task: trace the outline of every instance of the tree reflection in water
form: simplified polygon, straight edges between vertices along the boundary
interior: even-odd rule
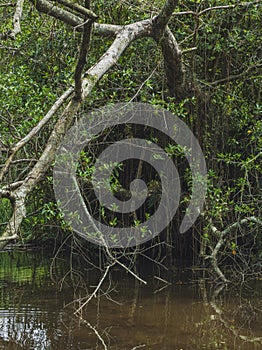
[[[12,255],[5,253],[0,253],[0,349],[99,349],[121,350],[142,349],[162,350],[187,349],[230,349],[256,350],[261,348],[262,304],[262,281],[257,281],[253,286],[231,289],[221,286],[215,287],[204,282],[197,285],[184,282],[180,283],[174,278],[167,278],[168,284],[164,280],[153,278],[152,272],[145,276],[149,282],[146,287],[122,271],[115,271],[105,280],[101,289],[94,299],[82,310],[80,318],[73,315],[79,304],[71,300],[79,300],[86,292],[77,294],[74,288],[65,285],[61,291],[51,280],[48,274],[50,263],[49,256],[33,253]],[[89,295],[94,290],[92,281],[100,278],[90,269],[89,276]],[[64,275],[66,260],[62,261],[56,273]]]

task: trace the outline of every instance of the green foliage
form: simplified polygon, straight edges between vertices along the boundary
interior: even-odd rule
[[[0,216],[1,220],[0,229],[0,236],[1,234],[2,233],[6,223],[7,223],[10,218],[12,214],[12,206],[9,200],[10,199],[3,198],[1,199],[0,200]]]
[[[220,228],[247,216],[261,216],[260,207],[262,126],[261,117],[261,77],[259,73],[261,50],[261,4],[207,11],[198,18],[190,14],[174,14],[170,22],[170,26],[182,51],[186,73],[185,78],[187,87],[183,98],[179,102],[168,95],[160,46],[151,39],[142,38],[132,43],[114,67],[108,71],[84,103],[79,114],[110,103],[128,101],[144,102],[167,109],[187,123],[198,138],[205,152],[209,173],[205,216]],[[10,148],[37,124],[60,95],[72,84],[75,66],[82,36],[59,21],[45,15],[40,15],[29,2],[25,2],[22,21],[22,33],[13,41],[9,39],[0,47],[0,131],[2,144]],[[24,221],[22,229],[28,239],[43,237],[54,237],[59,230],[70,231],[55,203],[52,191],[51,170],[27,201],[28,216]],[[154,16],[165,1],[98,1],[93,2],[93,10],[99,14],[100,23],[127,24]],[[17,154],[17,159],[22,158],[23,162],[12,164],[7,182],[23,179],[42,153],[58,116],[54,116],[47,126]],[[182,212],[190,200],[192,180],[185,157],[186,150],[164,138],[161,134],[138,130],[138,134],[147,138],[148,142],[160,143],[179,168],[182,185]],[[128,126],[122,129],[111,130],[108,136],[93,147],[94,153],[85,150],[81,154],[77,171],[78,179],[88,188],[97,154],[102,150],[102,143],[113,142],[114,137],[134,136],[134,130]],[[93,36],[85,70],[96,62],[111,44],[113,39]],[[235,1],[190,1],[179,3],[175,11],[201,11],[212,6],[235,5]],[[121,193],[124,166],[111,163],[112,174],[108,184],[113,193]],[[4,33],[12,27],[13,8],[7,7],[1,15],[0,33]],[[155,191],[144,207],[144,214],[149,217],[159,202],[160,191]],[[0,205],[1,222],[6,222],[12,212],[9,200],[1,200]],[[120,218],[110,217],[103,208],[95,208],[104,220],[108,219],[111,226],[119,226]],[[148,184],[157,183],[155,174],[148,172]],[[211,239],[205,222],[202,234],[205,240]],[[1,164],[7,158],[7,154],[0,153]],[[142,220],[131,217],[135,227]],[[129,180],[128,176],[123,182],[127,189]]]

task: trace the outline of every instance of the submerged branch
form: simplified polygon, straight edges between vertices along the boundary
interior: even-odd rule
[[[213,250],[212,248],[212,253],[208,256],[206,256],[206,259],[210,259],[213,267],[215,271],[221,280],[225,283],[229,282],[221,270],[218,265],[217,258],[217,256],[221,248],[225,243],[227,239],[227,235],[234,229],[251,222],[255,223],[259,225],[262,225],[262,221],[259,219],[255,217],[248,217],[232,224],[222,231],[218,230],[214,225],[211,225],[211,230],[214,235],[218,238],[218,241],[215,246]]]
[[[95,334],[103,346],[104,348],[104,350],[108,350],[108,349],[107,345],[106,345],[104,340],[95,327],[91,325],[88,321],[84,320],[80,315],[79,317],[81,321],[82,322],[90,328]]]
[[[241,339],[243,341],[251,343],[258,343],[262,344],[262,337],[253,337],[244,335],[239,333],[239,331],[233,327],[232,326],[226,319],[224,319],[222,310],[217,305],[213,299],[210,303],[210,305],[213,309],[222,325],[228,330],[237,338]]]
[[[107,276],[110,269],[115,263],[112,264],[107,266],[107,267],[102,277],[97,285],[95,289],[87,299],[74,313],[75,314],[79,314],[82,309],[94,298],[102,285],[106,277]]]

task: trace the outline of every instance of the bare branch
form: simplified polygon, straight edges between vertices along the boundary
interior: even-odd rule
[[[152,20],[148,19],[125,26],[118,32],[114,41],[107,51],[94,66],[87,71],[83,80],[83,87],[82,85],[83,93],[83,98],[87,97],[91,90],[94,84],[96,84],[102,77],[112,66],[116,64],[119,58],[132,41],[139,38],[151,35],[152,24]]]
[[[261,68],[262,64],[257,64],[259,65],[253,65],[249,67],[245,70],[242,72],[238,74],[232,75],[213,82],[207,83],[208,85],[213,87],[218,85],[221,84],[227,83],[232,81],[237,80],[250,73],[250,71]]]
[[[108,349],[107,345],[106,345],[104,340],[95,327],[90,324],[90,323],[85,320],[80,316],[79,315],[80,320],[90,328],[95,334],[100,341],[104,348],[104,350],[108,350]]]
[[[210,7],[203,10],[198,13],[197,12],[197,16],[200,16],[208,12],[216,10],[222,10],[229,9],[237,7],[244,7],[249,6],[254,4],[258,4],[261,3],[261,0],[256,0],[258,1],[250,2],[240,3],[229,5],[225,5]]]
[[[188,15],[192,15],[198,17],[199,17],[209,12],[219,10],[225,10],[234,8],[239,7],[246,7],[252,5],[261,4],[261,0],[256,0],[258,1],[240,3],[228,5],[213,6],[213,7],[206,8],[203,10],[199,12],[189,11],[184,11],[174,12],[173,15],[175,16]]]
[[[52,17],[56,18],[69,25],[73,27],[76,31],[81,32],[83,31],[83,26],[80,24],[83,24],[83,19],[80,17],[73,14],[66,10],[54,5],[46,0],[30,0],[39,12],[45,13]],[[123,27],[118,25],[102,24],[95,23],[94,28],[97,33],[102,36],[106,36],[115,35]]]
[[[214,225],[211,225],[211,231],[219,238],[217,243],[216,243],[215,247],[212,252],[211,255],[207,256],[206,259],[211,259],[211,262],[214,269],[218,276],[222,279],[224,283],[227,283],[228,281],[218,266],[217,259],[217,255],[221,248],[224,244],[225,243],[227,238],[226,236],[234,229],[246,224],[250,222],[253,222],[259,225],[262,225],[262,221],[258,219],[255,217],[248,217],[232,224],[222,231],[218,230]]]
[[[99,290],[105,279],[108,274],[108,273],[110,269],[115,263],[112,264],[107,266],[107,267],[102,277],[94,290],[87,299],[74,313],[75,314],[79,314],[82,309],[94,298]]]
[[[0,7],[15,7],[16,6],[15,3],[2,3],[4,4],[0,4]]]
[[[86,16],[91,19],[94,20],[98,19],[98,16],[92,11],[91,10],[84,7],[76,3],[74,3],[68,0],[55,0],[55,2],[58,2],[75,11],[80,13],[85,16]]]
[[[83,22],[83,19],[59,7],[54,5],[48,1],[46,0],[30,0],[30,1],[36,8],[39,12],[42,12],[48,14],[48,15],[58,19],[71,26],[74,27],[78,25]],[[80,31],[84,30],[82,28],[78,30]]]
[[[57,111],[60,107],[73,92],[73,88],[71,87],[61,96],[58,99],[53,105],[46,115],[40,121],[26,136],[15,145],[11,148],[11,153],[4,166],[0,173],[0,182],[2,182],[4,177],[10,166],[16,153],[27,143],[42,129],[53,116]]]
[[[124,27],[120,25],[107,24],[103,23],[94,23],[94,30],[98,35],[105,36],[110,36],[114,35],[118,32]]]

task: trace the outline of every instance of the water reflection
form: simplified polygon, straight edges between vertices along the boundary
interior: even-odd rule
[[[88,306],[82,314],[82,319],[72,316],[78,305],[69,302],[82,296],[81,289],[76,290],[67,285],[61,291],[49,278],[50,257],[46,253],[24,253],[9,254],[5,252],[0,254],[0,349],[58,349],[121,350],[150,349],[154,350],[221,349],[239,349],[248,350],[261,349],[261,343],[246,341],[256,337],[261,337],[262,321],[261,311],[262,307],[262,286],[260,280],[251,288],[231,291],[224,288],[213,290],[211,285],[206,289],[204,284],[200,285],[182,284],[175,279],[172,284],[161,291],[162,282],[153,278],[151,274],[143,276],[149,283],[145,287],[123,272],[119,271],[113,273],[103,286],[103,290]],[[89,294],[93,291],[92,282],[100,277],[90,270]],[[65,259],[59,264],[57,273],[63,275],[68,263]]]

